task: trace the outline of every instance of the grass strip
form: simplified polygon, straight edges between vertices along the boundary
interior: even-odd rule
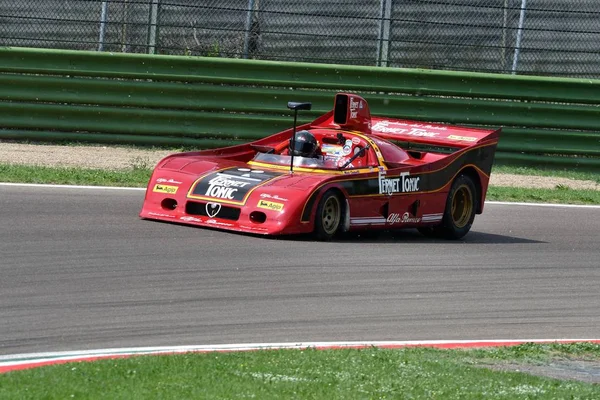
[[[582,360],[600,367],[600,346],[588,342],[570,345],[546,345],[526,344],[513,347],[470,350],[441,350],[426,348],[339,350],[270,350],[245,352],[144,356],[123,359],[65,364],[0,374],[0,398],[39,399],[91,398],[96,399],[215,399],[232,398],[289,399],[360,399],[375,398],[454,399],[585,399],[600,398],[600,385],[592,383],[593,371],[582,380],[549,378],[556,370],[551,366],[560,361],[563,371],[572,365],[572,376],[580,378],[576,365]],[[540,373],[536,375],[517,371],[528,367]]]
[[[543,189],[525,188],[511,187],[489,186],[486,199],[490,201],[524,202],[535,203],[579,204],[582,205],[595,205],[600,204],[600,191],[592,190],[576,190],[564,187],[560,187],[552,189]]]
[[[556,177],[580,180],[588,180],[600,184],[600,173],[587,172],[583,171],[576,171],[563,169],[549,168],[541,166],[536,168],[504,165],[494,165],[492,173],[504,174],[527,175],[535,176]]]
[[[50,184],[73,185],[107,186],[130,187],[146,187],[152,171],[148,168],[132,168],[125,170],[113,170],[91,169],[72,167],[54,167],[0,164],[0,182],[23,183]]]

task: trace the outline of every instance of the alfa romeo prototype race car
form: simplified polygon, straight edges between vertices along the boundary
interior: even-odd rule
[[[339,93],[335,97],[333,110],[307,124],[296,126],[296,116],[299,110],[310,109],[311,103],[288,103],[288,108],[294,110],[294,124],[292,128],[253,142],[224,148],[174,154],[162,159],[154,170],[148,185],[140,217],[150,219],[256,234],[274,235],[311,233],[321,240],[329,240],[338,234],[346,231],[416,228],[426,236],[459,239],[469,232],[476,214],[482,213],[500,130],[487,130],[371,116],[367,102],[357,94]]]

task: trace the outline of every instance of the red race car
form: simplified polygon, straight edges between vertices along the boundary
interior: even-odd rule
[[[307,124],[296,127],[296,117],[299,110],[310,109],[311,103],[288,103],[288,108],[294,110],[294,124],[292,128],[256,141],[231,147],[170,155],[159,162],[150,179],[140,217],[144,218],[255,234],[276,235],[311,233],[321,240],[329,240],[341,232],[382,229],[417,228],[423,235],[453,239],[462,238],[471,228],[475,215],[482,213],[500,130],[487,130],[371,116],[367,102],[356,94],[338,93],[335,97],[333,110]]]

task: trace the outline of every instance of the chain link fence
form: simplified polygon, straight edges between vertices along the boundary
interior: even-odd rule
[[[379,66],[458,70],[596,78],[600,78],[600,8],[597,0],[441,0],[105,0],[0,0],[0,46],[11,46],[177,55],[190,55]]]

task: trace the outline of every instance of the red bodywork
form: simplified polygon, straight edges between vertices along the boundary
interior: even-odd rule
[[[335,98],[334,109],[311,123],[300,126],[296,130],[307,129],[316,137],[320,147],[319,160],[295,156],[291,173],[288,146],[293,128],[250,143],[219,149],[173,154],[160,161],[155,169],[149,182],[140,216],[143,218],[257,234],[279,235],[314,232],[316,209],[322,195],[329,189],[338,190],[345,200],[342,230],[409,228],[440,225],[451,183],[460,174],[468,174],[477,185],[478,215],[482,212],[500,130],[487,130],[371,116],[367,102],[356,94],[338,93]],[[343,169],[339,168],[362,148],[364,153]]]

